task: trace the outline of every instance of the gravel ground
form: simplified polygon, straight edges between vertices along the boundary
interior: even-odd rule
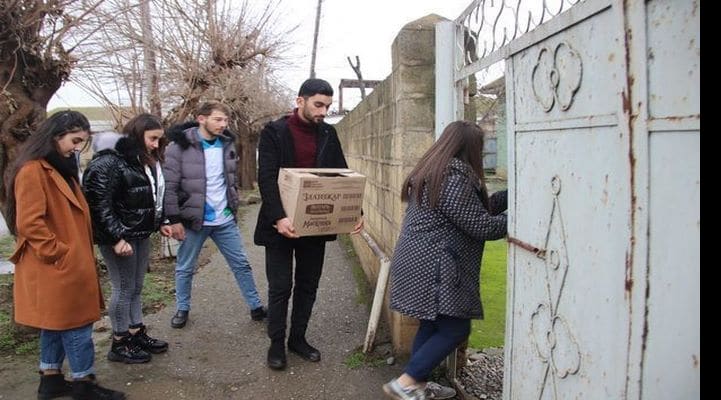
[[[481,400],[502,400],[503,376],[503,349],[488,349],[483,352],[474,353],[469,356],[469,360],[466,366],[458,374],[457,381],[468,396],[466,400],[471,400],[474,398]]]

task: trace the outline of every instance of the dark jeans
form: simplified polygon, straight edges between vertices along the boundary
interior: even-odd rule
[[[112,289],[108,312],[113,330],[116,335],[121,335],[128,332],[129,327],[139,325],[143,323],[141,296],[143,288],[145,274],[148,268],[150,253],[150,238],[127,241],[133,248],[133,256],[120,256],[115,253],[112,245],[100,245],[99,250],[107,267]]]
[[[418,382],[426,382],[433,369],[461,343],[470,335],[471,320],[467,319],[452,317],[444,315],[438,315],[435,321],[427,320],[420,320],[420,324],[414,340],[411,357],[404,371]]]
[[[284,239],[277,245],[266,247],[266,272],[268,283],[268,336],[273,341],[284,341],[286,334],[288,304],[292,291],[293,299],[291,321],[290,338],[304,338],[313,307],[322,270],[325,250],[325,241],[312,237],[303,237],[298,239]],[[295,275],[293,265],[293,256],[295,256]]]

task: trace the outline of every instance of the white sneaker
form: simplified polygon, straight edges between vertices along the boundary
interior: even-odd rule
[[[389,382],[383,385],[383,389],[386,394],[392,399],[397,400],[426,400],[426,396],[423,390],[417,387],[412,387],[404,388],[398,383],[397,379],[394,379]]]
[[[430,381],[426,383],[425,391],[425,395],[426,399],[433,399],[437,400],[446,399],[450,399],[456,396],[456,390],[452,388],[441,385],[435,382]]]

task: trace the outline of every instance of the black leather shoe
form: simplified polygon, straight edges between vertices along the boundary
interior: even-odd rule
[[[171,327],[174,328],[182,328],[186,325],[188,318],[189,311],[187,310],[178,310],[171,320]]]
[[[273,342],[268,350],[267,357],[267,364],[269,368],[276,370],[282,370],[286,368],[287,362],[285,350],[285,347],[282,342],[278,343]]]
[[[102,387],[96,383],[94,375],[90,375],[90,380],[77,380],[72,383],[73,387],[72,396],[72,400],[125,400],[127,396],[122,392]]]
[[[317,349],[313,347],[304,339],[297,340],[288,340],[288,350],[298,355],[302,358],[308,361],[315,362],[319,362],[321,358],[321,353]]]
[[[253,321],[262,321],[267,315],[267,313],[264,307],[262,306],[252,310],[250,314]]]

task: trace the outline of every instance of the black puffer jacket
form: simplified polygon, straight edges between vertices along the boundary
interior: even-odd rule
[[[121,239],[129,240],[146,238],[159,228],[161,220],[155,217],[155,204],[151,184],[138,157],[142,144],[137,144],[135,140],[123,136],[116,144],[114,149],[106,149],[95,154],[83,175],[83,190],[90,207],[95,242],[99,244],[113,245]]]

